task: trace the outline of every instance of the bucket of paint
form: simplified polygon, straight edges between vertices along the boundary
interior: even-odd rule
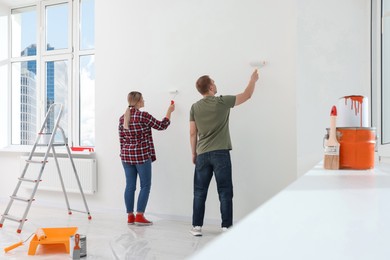
[[[80,251],[80,257],[86,257],[87,255],[87,247],[86,236],[80,234],[80,239],[79,243]],[[70,255],[73,256],[73,252],[75,245],[75,237],[74,235],[70,237]]]
[[[368,98],[363,96],[357,95],[353,95],[349,96],[346,96],[339,98],[337,106],[338,116],[337,123],[337,127],[369,127],[368,108]]]
[[[340,157],[339,165],[340,169],[346,169],[363,170],[370,169],[374,168],[375,160],[376,133],[376,129],[371,127],[336,127],[336,134],[338,141],[340,144]],[[329,136],[329,128],[327,128],[327,136]]]

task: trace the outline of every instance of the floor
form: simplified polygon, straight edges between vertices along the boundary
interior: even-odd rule
[[[33,204],[21,233],[16,232],[18,223],[6,219],[0,231],[0,248],[3,249],[23,240],[28,240],[22,245],[6,253],[2,249],[0,253],[0,259],[26,259],[31,239],[27,239],[40,227],[78,227],[78,233],[86,236],[87,248],[87,256],[80,259],[170,259],[185,259],[203,247],[209,242],[221,234],[220,228],[215,224],[203,226],[203,237],[194,237],[189,232],[190,226],[189,222],[165,219],[150,214],[146,217],[154,222],[152,226],[144,227],[126,224],[126,215],[119,213],[91,213],[92,220],[88,220],[86,214],[75,212],[69,216],[66,209],[40,207]],[[63,246],[45,246],[39,245],[33,259],[70,259]],[[0,203],[1,214],[4,210],[7,204]]]

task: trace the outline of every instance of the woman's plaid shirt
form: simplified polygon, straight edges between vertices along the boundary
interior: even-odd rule
[[[124,115],[121,116],[119,120],[119,128],[120,150],[121,161],[132,164],[141,164],[150,159],[155,162],[156,156],[152,135],[152,128],[158,130],[165,130],[170,124],[170,120],[166,117],[161,121],[157,120],[147,112],[132,108],[129,129],[124,129]]]

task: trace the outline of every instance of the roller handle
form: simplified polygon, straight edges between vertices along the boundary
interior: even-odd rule
[[[23,243],[22,241],[19,242],[14,244],[8,247],[4,248],[5,253],[7,253],[7,252],[16,248],[24,244]]]
[[[175,103],[174,100],[171,100],[171,105],[173,105]]]

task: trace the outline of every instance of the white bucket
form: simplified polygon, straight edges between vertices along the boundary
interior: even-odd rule
[[[363,96],[355,95],[346,96],[339,98],[337,108],[337,127],[369,127],[368,108],[368,98]]]

